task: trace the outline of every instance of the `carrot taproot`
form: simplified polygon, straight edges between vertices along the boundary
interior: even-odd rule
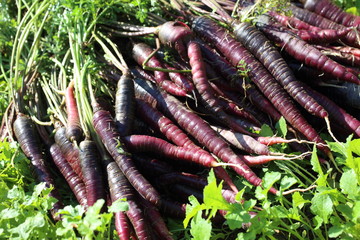
[[[13,124],[13,131],[16,138],[20,146],[26,157],[30,160],[32,172],[34,176],[38,182],[45,182],[47,187],[55,186],[53,177],[46,163],[41,146],[40,142],[39,137],[35,129],[35,125],[30,117],[22,113],[17,113],[17,116]],[[63,205],[59,194],[57,188],[55,188],[50,192],[50,196],[54,197],[57,201],[51,210],[52,215],[55,220],[60,220],[60,216],[55,215],[57,211],[63,207]]]
[[[164,161],[161,161],[157,159],[142,155],[137,154],[133,154],[132,157],[134,160],[136,165],[142,173],[143,172],[146,176],[153,177],[158,176],[164,174],[175,171],[173,166],[168,163]],[[148,170],[151,169],[151,171]]]
[[[176,84],[184,89],[189,93],[193,91],[194,90],[194,86],[192,82],[188,77],[181,73],[177,72],[169,72],[169,76],[172,81]],[[163,66],[170,70],[180,70],[174,67],[173,67],[166,63],[164,63]]]
[[[263,66],[260,62],[259,62],[238,42],[231,36],[230,36],[226,30],[210,19],[206,17],[196,17],[194,20],[192,25],[194,30],[205,39],[211,42],[216,46],[218,50],[224,54],[234,66],[238,66],[238,62],[244,62],[247,68],[252,70],[248,72],[250,78],[292,126],[298,130],[303,134],[311,141],[325,143],[317,133],[301,114],[285,91]],[[326,145],[321,145],[320,149],[330,156],[332,154]]]
[[[132,76],[129,72],[125,72],[120,78],[118,82],[117,87],[115,99],[115,117],[117,124],[119,132],[121,136],[125,136],[131,134],[134,119],[135,109],[134,90],[134,86]]]
[[[293,32],[302,39],[307,42],[315,44],[317,43],[320,44],[328,44],[333,43],[340,40],[346,36],[351,30],[352,29],[343,29],[339,30],[329,29],[321,29],[317,31],[300,30],[292,31]]]
[[[309,24],[293,16],[287,16],[279,13],[275,11],[269,11],[267,14],[273,18],[278,22],[280,23],[285,27],[287,27],[291,29],[305,30],[314,31],[318,31],[322,29],[322,28]]]
[[[83,131],[81,127],[79,114],[76,100],[74,92],[74,81],[71,81],[68,86],[65,92],[65,100],[68,119],[66,127],[66,136],[71,142],[75,141],[79,142],[82,140],[83,136]]]
[[[131,229],[132,231],[128,218],[124,212],[120,211],[114,213],[114,219],[115,229],[117,233],[120,240],[127,240],[131,239]]]
[[[109,112],[98,108],[95,102],[93,105],[94,111],[93,120],[93,124],[96,132],[107,150],[131,184],[139,193],[143,197],[158,206],[161,202],[159,194],[143,176],[138,170],[135,165],[134,162],[129,155],[124,147],[118,131],[117,130],[115,122]]]
[[[92,206],[97,200],[101,199],[105,199],[105,184],[103,180],[103,176],[102,169],[100,163],[100,158],[95,141],[85,140],[80,142],[79,149],[79,156],[83,178],[83,181],[85,185],[88,206]]]
[[[340,62],[350,66],[354,66],[359,67],[360,65],[360,56],[357,56],[350,53],[342,52],[328,46],[316,45],[315,47],[321,51],[324,54],[328,56],[334,60],[338,62]]]
[[[135,79],[135,92],[137,98],[143,99],[159,109],[165,114],[175,120],[180,126],[197,140],[197,141],[208,149],[223,161],[229,163],[233,163],[239,166],[233,168],[239,175],[243,177],[252,184],[256,186],[261,185],[262,180],[242,161],[240,157],[235,154],[230,148],[228,144],[218,136],[216,132],[201,118],[185,107],[175,98],[156,88],[150,83],[140,79]],[[272,188],[270,192],[275,193],[278,192]]]
[[[164,72],[160,71],[154,71],[154,74],[156,82],[159,86],[168,92],[177,96],[186,96],[187,92],[186,91],[175,84],[168,79],[168,75]],[[133,45],[132,51],[132,55],[134,59],[139,65],[143,65],[143,64],[153,51],[153,49],[149,46],[144,43],[137,43]],[[164,68],[160,61],[155,57],[157,56],[152,56],[147,63],[147,66],[155,68]]]

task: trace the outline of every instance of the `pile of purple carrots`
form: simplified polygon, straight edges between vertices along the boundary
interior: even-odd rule
[[[239,5],[231,0],[204,0],[195,4],[172,1],[171,6],[178,20],[159,22],[159,26],[137,26],[126,23],[111,23],[99,26],[100,32],[93,35],[99,54],[98,61],[107,66],[99,74],[114,90],[114,95],[103,98],[94,94],[92,89],[88,89],[93,113],[92,124],[96,134],[83,133],[81,111],[77,106],[78,100],[75,96],[76,86],[71,80],[64,94],[67,124],[62,126],[54,117],[53,125],[45,127],[37,124],[26,114],[19,112],[11,130],[23,151],[30,160],[38,181],[54,185],[53,174],[49,169],[55,165],[65,179],[79,203],[86,208],[92,205],[99,199],[106,199],[108,205],[117,200],[125,198],[129,205],[129,210],[115,214],[115,225],[120,239],[172,239],[162,216],[184,218],[188,196],[193,195],[201,200],[208,170],[212,168],[218,180],[224,182],[223,197],[233,204],[238,189],[233,181],[236,174],[255,186],[262,186],[262,181],[251,167],[275,160],[289,160],[295,158],[307,158],[315,144],[323,161],[333,158],[331,151],[319,133],[322,129],[336,140],[343,140],[351,134],[356,138],[360,137],[360,126],[358,106],[343,105],[330,97],[324,86],[337,86],[358,91],[360,68],[360,18],[347,14],[327,0],[303,0],[299,3],[289,4],[280,10],[275,8],[254,17],[251,23],[234,18],[231,14],[236,12],[239,16],[256,8],[254,1],[244,1]],[[287,121],[288,135],[263,137],[258,133],[265,123],[275,130],[275,125],[282,117]],[[296,156],[271,151],[269,145],[288,143],[293,152],[303,153]],[[131,51],[122,53],[130,58],[123,57],[114,43],[125,41],[131,41]],[[160,41],[159,49],[141,40],[143,35],[152,36]],[[59,199],[54,211],[62,207],[56,184],[52,195]],[[286,194],[277,190],[275,186],[268,191],[273,194]]]

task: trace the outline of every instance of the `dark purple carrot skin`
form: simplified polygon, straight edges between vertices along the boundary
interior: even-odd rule
[[[179,219],[184,219],[186,215],[186,204],[184,204],[170,200],[171,199],[162,199],[162,205],[161,205],[159,210],[166,216],[167,216]]]
[[[83,138],[83,131],[81,127],[79,114],[77,106],[77,104],[74,92],[74,83],[75,82],[71,81],[65,92],[65,100],[68,119],[66,129],[66,136],[71,142],[75,141],[80,142]]]
[[[241,62],[245,62],[247,67],[252,70],[248,73],[250,78],[258,87],[290,124],[306,136],[309,140],[321,143],[325,143],[314,129],[308,124],[306,120],[295,106],[290,98],[279,84],[273,78],[260,62],[259,62],[238,42],[227,33],[226,30],[220,27],[210,19],[205,17],[197,17],[193,23],[193,28],[197,33],[211,42],[224,54],[235,67]],[[326,146],[321,148],[326,154],[330,154],[330,150]]]
[[[246,22],[240,23],[234,22],[233,26],[236,39],[240,41],[266,68],[273,76],[284,88],[294,100],[295,100],[310,113],[316,116],[323,118],[328,115],[324,108],[320,105],[303,90],[303,82],[298,81],[282,56],[268,38],[254,26]]]
[[[59,146],[55,143],[51,145],[50,149],[50,153],[55,164],[65,179],[77,200],[79,204],[86,208],[88,207],[87,201],[86,190],[85,185],[81,178],[76,174],[65,158]]]
[[[174,95],[179,96],[186,96],[186,91],[169,80],[168,79],[168,74],[164,72],[158,71],[154,71],[154,73],[155,79],[157,84],[166,91]],[[132,55],[135,61],[140,65],[142,65],[148,57],[153,51],[153,49],[149,46],[144,43],[138,43],[133,45],[132,51]],[[151,59],[147,62],[147,66],[155,68],[160,68],[164,69],[164,67],[158,59],[154,56],[150,58]]]
[[[96,131],[99,137],[103,143],[105,147],[109,153],[118,165],[131,184],[139,193],[142,196],[157,206],[161,203],[159,194],[144,177],[140,173],[135,166],[134,162],[124,148],[122,141],[118,132],[114,121],[110,113],[101,109],[97,109],[97,106],[94,106],[93,124]]]
[[[269,25],[266,23],[259,23],[258,25],[265,34],[272,40],[277,43],[291,56],[309,66],[316,68],[329,74],[343,81],[351,82],[356,84],[360,84],[359,78],[342,65],[334,61],[325,55],[321,53],[318,49],[307,43],[301,39],[295,36],[286,30],[277,28],[276,25]]]
[[[13,124],[13,128],[14,134],[22,150],[27,158],[29,158],[34,177],[36,178],[38,182],[45,182],[47,187],[54,186],[54,180],[49,168],[47,167],[41,146],[38,134],[37,134],[35,126],[31,119],[27,116],[21,113],[18,113],[16,119]],[[56,212],[63,207],[59,194],[56,188],[51,191],[50,195],[58,200],[53,207],[51,211],[54,220],[60,220],[60,216],[55,216]]]
[[[142,198],[141,197],[140,202],[143,207],[145,215],[146,216],[148,217],[148,221],[151,225],[154,230],[157,234],[157,237],[162,240],[173,240],[172,234],[169,231],[163,218],[157,208],[146,200]]]
[[[328,0],[301,0],[304,4],[304,8],[308,10],[316,13],[335,22],[336,22],[345,26],[351,27],[355,27],[360,30],[360,17],[348,13],[344,11],[340,8]]]
[[[321,94],[312,89],[313,88],[308,87],[307,91],[315,98],[326,108],[329,113],[330,117],[330,119],[333,119],[343,127],[349,130],[357,136],[360,137],[360,121],[349,114],[335,103],[324,95]]]
[[[151,158],[141,155],[137,154],[133,154],[132,157],[134,160],[137,167],[138,165],[139,170],[145,174],[147,176],[152,177],[156,177],[163,174],[169,173],[175,171],[171,165],[163,161],[161,161],[157,159]]]
[[[135,111],[134,89],[134,85],[133,81],[132,76],[129,72],[125,72],[120,78],[118,82],[117,87],[115,99],[115,117],[120,135],[125,136],[131,134],[133,126]]]
[[[58,145],[60,147],[61,151],[68,162],[77,175],[83,180],[83,176],[79,157],[79,149],[74,146],[67,138],[65,134],[66,130],[64,127],[62,127],[57,129],[54,137],[55,141]]]
[[[116,162],[113,162],[107,165],[108,180],[112,202],[115,202],[116,200],[125,198],[130,208],[125,212],[135,230],[138,239],[140,240],[151,239],[150,234],[149,223],[146,222],[144,212],[142,208],[138,203],[136,192],[118,166]]]
[[[317,31],[300,30],[294,31],[293,31],[295,34],[305,41],[310,43],[317,44],[329,44],[340,40],[344,38],[351,30],[352,29],[343,29],[339,30],[329,29],[321,29]]]
[[[241,158],[234,153],[226,142],[220,138],[214,130],[201,118],[185,107],[175,98],[167,94],[160,90],[160,91],[155,88],[150,83],[146,83],[144,80],[138,79],[135,83],[135,93],[137,98],[143,99],[159,109],[166,115],[171,117],[175,121],[187,132],[195,138],[196,140],[225,162],[237,164],[238,166],[233,168],[236,172],[252,184],[256,186],[261,185],[262,180],[256,176],[256,175],[247,165],[242,162]],[[271,193],[276,193],[276,189],[271,189]]]
[[[130,238],[130,229],[129,222],[128,218],[124,212],[116,212],[114,213],[115,223],[115,228],[119,237],[120,240],[129,240]]]
[[[297,7],[293,5],[289,7],[289,9],[293,15],[299,19],[312,25],[325,29],[335,29],[337,30],[346,29],[347,27],[336,23],[313,12]],[[357,33],[355,30],[349,32],[343,40],[347,45],[355,47],[360,47],[360,42],[358,38]]]
[[[202,149],[194,143],[183,131],[168,118],[161,113],[146,102],[140,99],[136,99],[137,107],[137,114],[147,123],[154,129],[162,133],[169,140],[178,146],[192,148]]]
[[[105,193],[104,189],[106,188],[104,183],[103,178],[102,170],[100,162],[100,158],[97,147],[95,142],[89,140],[85,140],[80,143],[79,148],[80,148],[79,155],[80,162],[83,175],[83,181],[85,185],[86,189],[87,200],[88,206],[92,206],[97,200],[101,199],[105,199]]]
[[[175,146],[168,142],[159,138],[143,135],[132,135],[124,138],[124,141],[128,149],[132,152],[153,152],[162,156],[176,160],[194,162],[203,166],[208,167],[214,167],[215,172],[219,178],[224,180],[234,191],[238,191],[235,186],[230,177],[222,167],[219,167],[217,161],[213,158],[211,154],[202,149],[196,148],[187,148]]]
[[[347,46],[327,46],[327,47],[332,49],[335,50],[346,53],[348,53],[357,57],[360,57],[360,50],[359,48],[355,48]]]

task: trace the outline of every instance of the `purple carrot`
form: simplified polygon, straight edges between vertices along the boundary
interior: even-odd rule
[[[317,31],[299,30],[295,31],[291,31],[293,32],[302,39],[307,42],[315,44],[328,44],[336,42],[344,38],[351,30],[352,29],[343,29],[339,30],[329,29],[321,29]]]
[[[109,153],[118,165],[133,187],[138,191],[140,195],[147,199],[155,205],[159,206],[160,202],[160,195],[151,185],[141,174],[137,169],[133,161],[128,154],[124,148],[120,136],[119,132],[117,131],[115,123],[110,113],[101,109],[98,109],[98,106],[94,105],[93,125],[99,137],[103,143],[105,147]]]
[[[103,180],[103,176],[101,167],[100,162],[100,158],[97,147],[95,142],[89,140],[85,140],[80,143],[79,148],[79,157],[82,171],[83,175],[83,181],[85,185],[86,189],[87,201],[88,206],[92,206],[97,200],[101,199],[105,199],[105,184]]]
[[[132,76],[129,72],[124,72],[117,83],[117,87],[115,99],[115,117],[120,135],[125,136],[131,134],[133,124],[134,120],[135,109],[134,90],[134,85],[133,81]]]
[[[54,186],[54,180],[52,175],[45,161],[38,134],[37,134],[35,126],[31,119],[28,116],[18,112],[16,119],[13,124],[13,128],[14,134],[21,148],[25,155],[30,161],[34,177],[36,178],[38,182],[45,182],[47,187]],[[60,217],[55,215],[56,212],[63,207],[58,190],[55,188],[51,191],[50,196],[51,196],[58,200],[54,205],[51,210],[54,220],[59,220]]]
[[[74,83],[75,82],[71,81],[65,92],[65,99],[68,118],[66,129],[66,136],[71,142],[75,141],[80,142],[83,137],[83,131],[81,127],[79,114],[74,92]]]

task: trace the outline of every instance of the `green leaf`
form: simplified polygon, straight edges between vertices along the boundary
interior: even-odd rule
[[[293,206],[294,208],[298,207],[300,210],[304,205],[305,203],[309,203],[312,201],[308,200],[305,200],[301,195],[299,192],[295,192],[292,196],[292,200]]]
[[[248,223],[249,223],[251,218],[248,212],[248,211],[245,210],[241,204],[235,204],[234,208],[233,206],[233,211],[229,212],[225,215],[225,219],[226,219],[230,229],[233,230],[237,229],[242,227],[243,224]]]
[[[261,129],[259,135],[262,136],[266,137],[267,136],[273,136],[275,135],[269,125],[265,124],[264,123],[261,127]]]
[[[211,222],[202,218],[202,214],[201,212],[197,212],[197,213],[191,222],[191,227],[190,232],[194,240],[209,240],[211,236],[212,227]]]
[[[341,226],[336,226],[338,225],[334,226],[330,227],[330,228],[328,232],[329,237],[332,238],[336,238],[342,234],[344,230]]]
[[[108,206],[108,211],[111,212],[115,212],[113,213],[117,212],[126,211],[129,209],[129,206],[127,202],[126,203],[126,199],[119,199],[112,203],[112,204],[109,208]]]
[[[322,219],[325,224],[327,223],[330,215],[332,214],[333,210],[333,203],[329,195],[320,193],[316,193],[312,200],[311,201],[312,204],[310,208],[312,212]]]
[[[293,177],[285,176],[281,179],[280,185],[282,190],[285,190],[289,188],[293,185],[297,183],[297,179]]]
[[[348,194],[350,198],[354,199],[359,196],[359,188],[355,171],[353,169],[349,169],[343,173],[340,179],[340,188],[341,188],[343,193]]]
[[[203,191],[204,199],[204,203],[208,209],[211,209],[217,211],[217,209],[227,210],[231,210],[231,205],[226,201],[222,195],[222,184],[217,185],[215,176],[213,171],[212,168],[209,174],[208,179],[208,183],[205,187]]]
[[[360,156],[360,139],[355,139],[351,141],[350,144],[350,149],[351,151],[359,156]]]
[[[205,209],[205,206],[199,203],[197,199],[192,195],[190,196],[189,197],[189,204],[186,205],[186,216],[183,222],[185,228],[187,227],[189,222],[191,219],[191,218],[195,217],[198,212],[203,212],[201,211]]]
[[[276,126],[275,126],[278,132],[278,135],[282,137],[286,137],[287,133],[287,126],[285,118],[282,116],[276,124]]]

